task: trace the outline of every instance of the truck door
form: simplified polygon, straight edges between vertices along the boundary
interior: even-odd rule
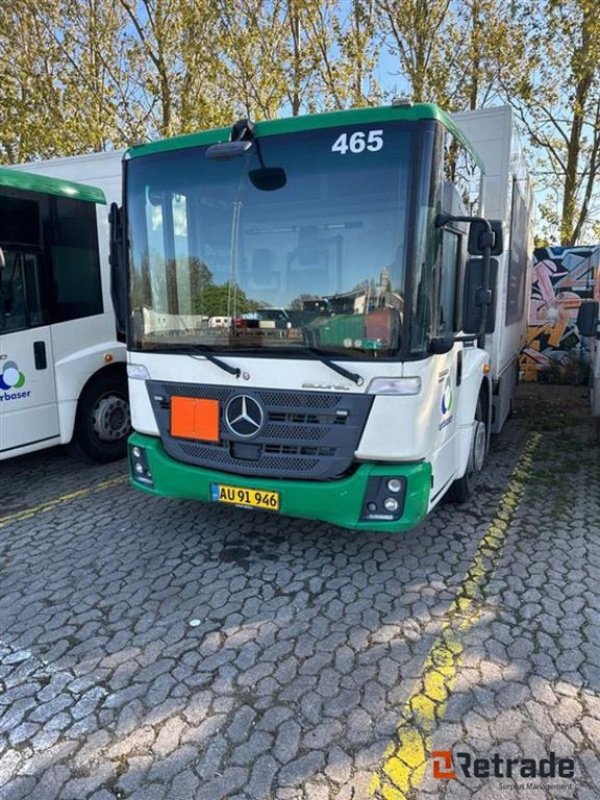
[[[24,446],[56,438],[58,444],[59,426],[51,336],[46,307],[43,302],[42,269],[42,252],[3,248],[5,266],[0,267],[0,459],[10,457],[12,451]]]
[[[456,471],[457,454],[455,443],[456,425],[455,412],[461,391],[460,386],[459,347],[455,345],[448,353],[432,356],[433,382],[435,399],[433,403],[434,411],[433,419],[438,446],[435,467],[433,494],[445,487]],[[436,336],[451,337],[457,332],[458,325],[457,314],[457,304],[459,265],[463,244],[460,231],[445,229],[442,236],[442,248],[440,260],[436,272],[434,296],[436,300],[436,306],[434,310],[434,325]]]

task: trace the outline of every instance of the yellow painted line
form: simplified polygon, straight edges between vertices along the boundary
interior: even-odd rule
[[[40,513],[51,510],[61,505],[124,483],[128,480],[127,476],[118,476],[120,477],[104,480],[94,485],[65,494],[40,504],[0,518],[0,529],[15,522],[28,519]]]
[[[369,796],[384,800],[407,800],[422,781],[429,763],[432,750],[432,735],[437,725],[444,716],[448,697],[455,685],[463,651],[461,635],[477,621],[479,614],[477,602],[482,590],[491,577],[502,550],[508,529],[521,502],[530,472],[534,452],[542,436],[537,432],[529,437],[500,502],[495,516],[481,540],[456,597],[445,616],[440,630],[424,662],[420,677],[401,714],[394,738],[385,751],[379,766],[370,781]]]

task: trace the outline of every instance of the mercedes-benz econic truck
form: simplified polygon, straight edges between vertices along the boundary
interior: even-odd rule
[[[116,339],[115,320],[110,294],[108,210],[105,193],[95,182],[89,186],[78,159],[70,168],[61,160],[29,164],[27,171],[0,167],[0,461],[59,444],[69,444],[72,450],[85,459],[103,462],[122,457],[126,452],[130,423],[125,366],[126,347]],[[120,156],[112,157],[116,170],[115,195],[120,191]],[[90,156],[85,158],[103,162],[99,171],[106,185],[106,157]]]
[[[151,493],[322,520],[354,529],[400,532],[415,527],[448,491],[460,503],[472,496],[492,432],[500,430],[509,413],[518,373],[517,355],[524,340],[531,194],[508,107],[451,117],[433,105],[405,104],[260,122],[241,120],[233,126],[132,147],[125,155],[123,209],[113,209],[113,240],[118,316],[127,338],[129,387],[134,431],[129,444],[131,479],[135,487]]]

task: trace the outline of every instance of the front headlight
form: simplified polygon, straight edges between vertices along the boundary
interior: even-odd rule
[[[372,379],[367,389],[367,393],[382,395],[386,395],[407,396],[419,394],[421,389],[421,377],[391,378],[385,378],[381,377]]]
[[[150,375],[145,365],[128,363],[127,366],[127,372],[128,378],[132,379],[143,380],[150,380]]]

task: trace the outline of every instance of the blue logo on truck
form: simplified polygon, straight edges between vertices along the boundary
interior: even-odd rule
[[[453,391],[450,377],[448,377],[445,384],[442,396],[441,403],[442,421],[439,426],[439,431],[451,424],[454,416],[450,413],[453,406]]]
[[[26,381],[25,374],[19,370],[17,363],[13,361],[5,361],[2,367],[2,371],[0,375],[0,401],[7,401],[26,398],[30,396],[30,391],[14,391],[22,388]]]
[[[7,390],[12,388],[19,389],[25,384],[25,377],[24,373],[20,371],[15,361],[6,361],[3,366],[1,375],[0,376],[0,389]]]

